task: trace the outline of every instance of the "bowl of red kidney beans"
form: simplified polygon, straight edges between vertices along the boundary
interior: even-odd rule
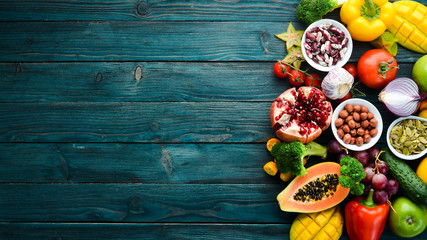
[[[346,27],[339,22],[331,19],[323,19],[313,23],[307,27],[302,38],[301,47],[302,52],[305,59],[312,67],[320,71],[327,72],[334,68],[344,66],[350,58],[353,48],[353,44],[351,36]]]

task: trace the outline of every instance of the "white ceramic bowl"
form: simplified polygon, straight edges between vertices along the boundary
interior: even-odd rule
[[[344,25],[337,21],[330,19],[323,19],[313,23],[307,27],[302,38],[301,47],[302,53],[306,61],[314,68],[320,71],[327,72],[334,68],[344,66],[348,61],[349,60],[352,53],[353,48],[353,44],[351,36],[347,29]],[[306,41],[306,32],[320,24],[331,24],[336,27],[337,27],[345,33],[345,35],[348,39],[347,48],[348,48],[343,58],[338,61],[337,64],[330,66],[332,67],[323,66],[315,62],[310,58],[307,55],[306,50],[304,46],[304,44]]]
[[[376,107],[368,101],[363,99],[357,98],[352,98],[343,102],[337,106],[333,113],[332,118],[331,126],[333,134],[339,143],[344,147],[350,150],[356,151],[360,151],[368,149],[376,144],[380,138],[382,133],[383,127],[383,123],[381,115]],[[369,111],[373,113],[375,119],[377,119],[378,123],[377,127],[378,133],[376,136],[371,138],[370,142],[364,143],[360,146],[358,146],[355,144],[348,144],[344,143],[342,139],[338,138],[337,129],[335,125],[335,121],[338,117],[340,111],[343,110],[346,104],[359,105],[368,107]]]
[[[388,128],[386,138],[387,144],[390,150],[399,158],[406,160],[413,160],[417,159],[421,157],[427,153],[427,147],[425,150],[418,154],[409,155],[405,155],[396,151],[394,147],[391,145],[390,138],[390,134],[393,127],[398,123],[404,120],[409,119],[418,119],[422,121],[427,121],[427,119],[415,116],[409,116],[407,117],[401,117],[396,119],[392,122]]]

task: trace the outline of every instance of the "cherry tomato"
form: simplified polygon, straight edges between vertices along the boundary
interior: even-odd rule
[[[307,74],[304,81],[304,85],[306,86],[310,86],[319,88],[320,90],[321,86],[321,79],[322,79],[318,74],[312,73],[308,75]]]
[[[305,78],[305,74],[297,70],[293,69],[290,73],[289,75],[289,79],[290,83],[294,86],[301,86],[304,82]]]
[[[357,74],[361,82],[368,87],[376,89],[385,87],[387,84],[395,78],[398,67],[395,58],[391,54],[386,51],[382,49],[371,49],[366,52],[360,57],[357,68]]]
[[[353,77],[354,78],[358,77],[357,76],[357,69],[355,65],[351,64],[347,64],[342,67],[349,72]]]
[[[343,98],[339,99],[336,100],[336,103],[339,104],[346,100],[350,99],[351,97],[351,93],[350,92],[346,94]]]
[[[277,62],[274,66],[274,73],[277,77],[282,79],[287,77],[288,76],[290,71],[290,67],[280,62]]]

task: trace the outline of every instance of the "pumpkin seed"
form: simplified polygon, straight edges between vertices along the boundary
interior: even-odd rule
[[[390,137],[390,141],[392,145],[397,151],[406,155],[416,154],[419,153],[427,148],[427,122],[416,119],[408,119],[400,122],[393,127],[391,131]]]
[[[409,155],[409,149],[405,147],[404,147],[402,151],[403,154],[405,155]]]

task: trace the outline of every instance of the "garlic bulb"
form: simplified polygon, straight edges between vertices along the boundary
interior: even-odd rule
[[[354,78],[353,77],[348,71],[343,68],[334,68],[328,73],[322,81],[321,87],[323,92],[325,96],[332,100],[340,99],[344,97],[350,90],[354,82]]]

